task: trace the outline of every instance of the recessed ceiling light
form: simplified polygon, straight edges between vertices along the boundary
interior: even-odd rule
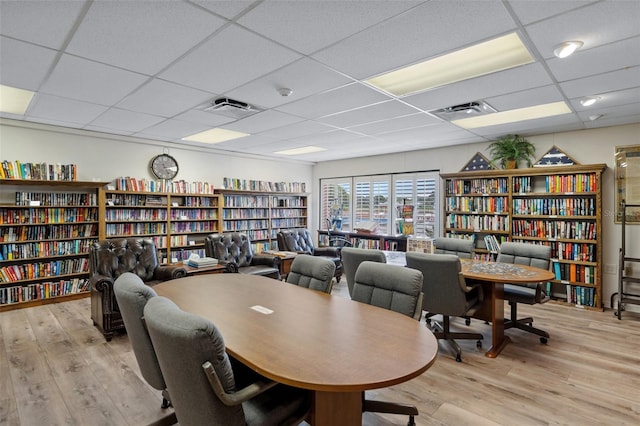
[[[574,53],[575,51],[583,46],[583,42],[579,41],[569,41],[560,44],[555,47],[554,51],[554,55],[559,58],[565,58]]]
[[[597,115],[592,115],[588,117],[590,121],[594,121],[602,117],[604,115],[600,114],[595,114]]]
[[[285,150],[275,152],[275,154],[286,155],[298,155],[311,153],[325,151],[327,150],[324,148],[319,147],[315,146],[305,146],[307,147],[303,147]]]
[[[583,106],[590,106],[596,103],[600,98],[598,97],[588,97],[580,100],[580,104]]]
[[[0,85],[0,112],[22,115],[25,114],[30,102],[34,95],[34,92],[26,90],[3,85]]]
[[[244,137],[249,136],[249,134],[220,128],[215,128],[182,138],[182,140],[189,141],[205,143],[209,143],[213,144],[235,139]]]
[[[403,96],[438,87],[503,70],[534,62],[533,58],[516,33],[512,33],[507,35],[472,46],[429,60],[400,69],[366,80],[367,83],[394,96]]]
[[[491,114],[451,121],[451,123],[467,129],[477,128],[535,119],[570,113],[571,111],[563,101],[553,103],[545,104],[529,107],[499,112]]]

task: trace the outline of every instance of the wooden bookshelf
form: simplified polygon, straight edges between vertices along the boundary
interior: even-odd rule
[[[0,311],[14,309],[79,298],[88,296],[89,256],[90,245],[98,238],[99,220],[98,191],[106,182],[0,179]]]
[[[498,242],[515,241],[552,246],[552,268],[557,278],[547,285],[550,295],[555,301],[586,309],[603,310],[602,289],[602,174],[606,168],[605,164],[588,165],[556,166],[521,169],[441,174],[445,190],[444,201],[445,210],[444,227],[446,236],[473,239],[475,243],[475,254],[477,258],[493,260],[495,254],[485,245],[485,235],[494,236]]]

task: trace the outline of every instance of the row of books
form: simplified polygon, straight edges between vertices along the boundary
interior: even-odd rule
[[[90,221],[98,221],[98,208],[55,207],[20,209],[0,208],[0,224],[29,224],[70,223]]]
[[[302,182],[274,182],[255,180],[250,180],[224,177],[223,180],[223,188],[233,190],[241,190],[265,192],[306,192],[306,183]]]
[[[269,198],[265,196],[260,196],[250,197],[243,195],[224,195],[224,206],[228,208],[229,207],[248,208],[266,208],[270,207],[269,202]]]
[[[33,163],[29,162],[23,163],[18,160],[14,161],[3,160],[0,169],[0,178],[5,179],[39,180],[58,181],[73,181],[77,180],[77,165],[73,164],[62,164],[58,163],[54,164],[40,163]]]
[[[171,228],[171,232],[174,233],[203,232],[216,232],[217,230],[216,222],[208,221],[186,222],[178,222],[172,223]]]
[[[113,181],[117,190],[126,191],[151,192],[174,193],[209,194],[214,194],[215,186],[206,182],[198,181],[188,182],[184,180],[173,181],[167,180],[149,180],[144,178],[140,179],[127,176],[128,177],[119,177]]]
[[[583,262],[596,262],[596,243],[578,243],[551,241],[532,241],[520,239],[514,235],[513,240],[517,242],[525,242],[531,244],[547,245],[551,247],[551,258],[553,259],[574,261]]]
[[[445,209],[448,211],[471,212],[503,213],[508,213],[508,197],[474,197],[465,196],[461,197],[447,197],[445,203]]]
[[[15,193],[16,206],[28,206],[32,205],[34,201],[39,203],[40,206],[97,206],[97,195],[93,193],[64,193],[42,192],[27,192],[24,191]]]
[[[486,249],[492,253],[498,253],[500,249],[500,244],[497,239],[496,236],[490,234],[484,236],[484,241]]]
[[[513,204],[513,214],[524,215],[547,215],[570,216],[594,216],[596,213],[594,198],[540,198],[514,199]]]
[[[27,264],[11,265],[0,268],[0,282],[12,282],[30,279],[56,276],[66,274],[88,273],[88,258],[73,258],[75,259],[56,260],[56,261],[32,263]]]
[[[472,214],[447,214],[446,221],[446,226],[450,228],[462,229],[483,230],[506,231],[509,229],[509,220],[508,216],[470,215]]]
[[[580,221],[534,220],[514,219],[512,225],[513,236],[526,237],[547,238],[552,239],[561,238],[585,240],[596,240],[596,226],[594,222]]]
[[[110,223],[106,224],[106,234],[108,237],[117,236],[134,236],[158,234],[166,234],[167,230],[167,224],[162,222],[157,223]]]
[[[556,280],[563,281],[568,281],[572,283],[578,282],[582,283],[595,284],[597,281],[597,267],[573,264],[561,263],[557,261],[552,261],[553,269]]]
[[[0,242],[18,242],[63,239],[68,239],[88,237],[93,237],[97,235],[97,223],[80,225],[62,224],[34,225],[0,227]]]
[[[566,302],[582,306],[595,307],[599,305],[598,304],[596,289],[592,287],[574,286],[566,285]]]
[[[508,182],[507,178],[476,178],[474,179],[451,179],[446,182],[446,194],[493,194],[508,193]]]
[[[38,242],[18,243],[4,244],[0,245],[0,261],[5,260],[13,260],[57,256],[84,254],[88,253],[92,243],[90,240],[86,239],[82,240],[42,241]]]
[[[595,192],[597,189],[596,173],[579,173],[581,174],[569,175],[556,175],[546,176],[545,179],[546,192],[555,193],[566,193]]]
[[[54,297],[83,292],[89,290],[89,280],[76,278],[71,280],[62,280],[54,282],[35,283],[24,286],[0,287],[0,305],[46,299]]]
[[[134,209],[119,208],[115,209],[107,209],[105,213],[105,221],[139,221],[148,220],[167,220],[168,216],[167,209]]]

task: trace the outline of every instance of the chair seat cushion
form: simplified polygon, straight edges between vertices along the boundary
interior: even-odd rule
[[[536,303],[537,289],[524,286],[509,284],[504,284],[504,299],[510,302],[522,303],[531,305]]]

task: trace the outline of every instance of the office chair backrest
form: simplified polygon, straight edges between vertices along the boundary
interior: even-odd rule
[[[394,265],[369,261],[364,261],[359,266],[355,276],[352,299],[361,302],[398,312],[417,319],[422,312],[421,307],[422,273],[416,270]]]
[[[499,253],[497,257],[497,262],[527,265],[547,270],[548,270],[551,256],[551,246],[513,242],[505,242],[501,244]]]
[[[327,293],[331,293],[333,278],[335,271],[335,262],[325,258],[307,255],[297,255],[291,264],[291,268],[286,280],[287,283],[294,284],[300,286]]]
[[[466,284],[462,275],[460,259],[454,254],[429,254],[414,252],[406,252],[406,263],[408,268],[415,269],[422,272],[424,279],[422,290],[424,295],[422,309],[434,314],[442,314],[454,316],[464,316],[468,308],[465,292]]]
[[[372,261],[382,263],[386,263],[386,256],[382,251],[349,247],[344,247],[341,252],[344,271],[346,276],[349,295],[352,296],[356,272],[360,264],[365,261]]]
[[[114,283],[114,292],[135,357],[143,377],[154,389],[164,390],[166,386],[151,340],[142,319],[144,308],[149,300],[157,296],[154,290],[145,284],[139,276],[129,271],[119,276]]]
[[[226,352],[223,338],[213,323],[201,317],[182,311],[170,300],[161,296],[150,299],[144,310],[145,321],[160,363],[178,420],[181,425],[200,425],[209,424],[232,425],[245,425],[245,418],[242,405],[230,406],[224,405],[214,392],[203,369],[203,364],[207,361],[211,362],[218,377],[225,391],[230,392],[235,390],[235,378],[229,358]]]
[[[460,258],[471,258],[474,246],[473,240],[453,238],[443,238],[441,237],[434,240],[435,249],[435,253],[440,254],[452,254],[457,256]]]

